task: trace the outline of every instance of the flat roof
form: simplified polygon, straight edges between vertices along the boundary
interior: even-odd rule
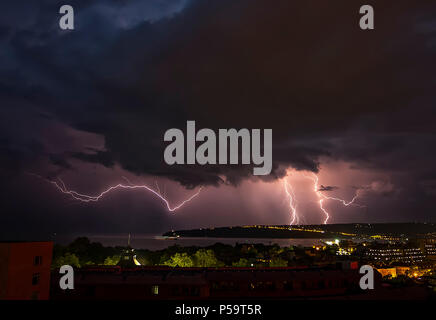
[[[51,243],[54,241],[50,240],[5,240],[7,241],[2,240],[1,239],[0,244],[7,243],[5,244],[14,243]]]

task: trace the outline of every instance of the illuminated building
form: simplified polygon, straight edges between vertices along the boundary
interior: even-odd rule
[[[377,268],[377,270],[383,277],[390,276],[393,278],[397,277],[397,271],[395,267],[391,268]]]
[[[397,247],[387,246],[380,248],[368,248],[365,253],[366,257],[377,262],[393,262],[391,261],[401,262],[406,264],[417,263],[422,262],[426,257],[425,253],[419,248],[406,248],[399,246]]]
[[[418,239],[417,241],[421,249],[428,258],[434,260],[436,259],[436,238],[426,238],[422,239]]]
[[[123,251],[123,252],[117,265],[125,268],[129,268],[141,265],[136,258],[135,250],[131,247],[130,242],[130,233],[128,237],[128,242],[127,249]]]

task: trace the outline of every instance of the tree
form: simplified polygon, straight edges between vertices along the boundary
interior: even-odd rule
[[[108,256],[104,261],[104,265],[117,265],[120,259],[120,255],[114,255],[112,256]]]
[[[275,244],[274,245],[269,247],[268,253],[270,257],[278,256],[284,252],[284,248],[282,248],[279,246]]]
[[[232,263],[232,266],[235,267],[246,267],[250,266],[250,265],[247,259],[243,258],[240,258],[239,261],[235,262]]]
[[[219,267],[224,266],[224,263],[220,261],[216,258],[215,254],[212,250],[200,249],[195,253],[194,258],[194,260],[195,266],[200,267]]]
[[[193,267],[194,265],[193,259],[186,253],[177,253],[172,256],[168,260],[164,262],[164,266],[165,265],[173,267]]]
[[[274,258],[270,261],[269,266],[272,267],[286,267],[288,266],[288,262],[286,260],[279,258]]]
[[[57,257],[53,262],[52,265],[53,268],[59,268],[64,265],[69,265],[75,267],[80,267],[80,265],[78,257],[74,254],[68,253],[68,251],[65,255]]]

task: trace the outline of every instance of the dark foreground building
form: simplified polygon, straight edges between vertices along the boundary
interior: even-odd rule
[[[52,258],[53,242],[0,242],[0,300],[27,300],[31,299],[38,300],[45,300],[49,298],[50,280],[50,269]]]
[[[59,275],[53,274],[51,299],[134,299],[181,299],[260,298],[293,298],[316,297],[333,297],[348,294],[363,294],[359,286],[360,275],[357,268],[352,269],[332,268],[321,269],[263,268],[181,268],[157,267],[141,267],[125,269],[118,267],[100,267],[79,269],[75,272],[75,290],[60,290],[58,285]],[[380,285],[381,277],[376,271],[375,276],[376,287]]]

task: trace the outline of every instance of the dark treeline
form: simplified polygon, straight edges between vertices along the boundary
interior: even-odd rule
[[[185,247],[174,245],[162,250],[153,251],[145,249],[135,249],[136,258],[142,265],[151,266],[206,267],[212,267],[235,266],[239,267],[260,266],[280,267],[306,265],[326,264],[335,262],[335,252],[334,248],[325,247],[313,254],[314,249],[294,246],[282,247],[276,244],[271,245],[257,244],[237,244],[233,246],[219,243],[206,247],[193,246]],[[56,244],[54,249],[53,268],[57,268],[64,264],[68,264],[78,267],[90,265],[116,265],[127,247],[106,247],[97,242],[91,242],[87,237],[80,237],[68,245],[64,246]]]

